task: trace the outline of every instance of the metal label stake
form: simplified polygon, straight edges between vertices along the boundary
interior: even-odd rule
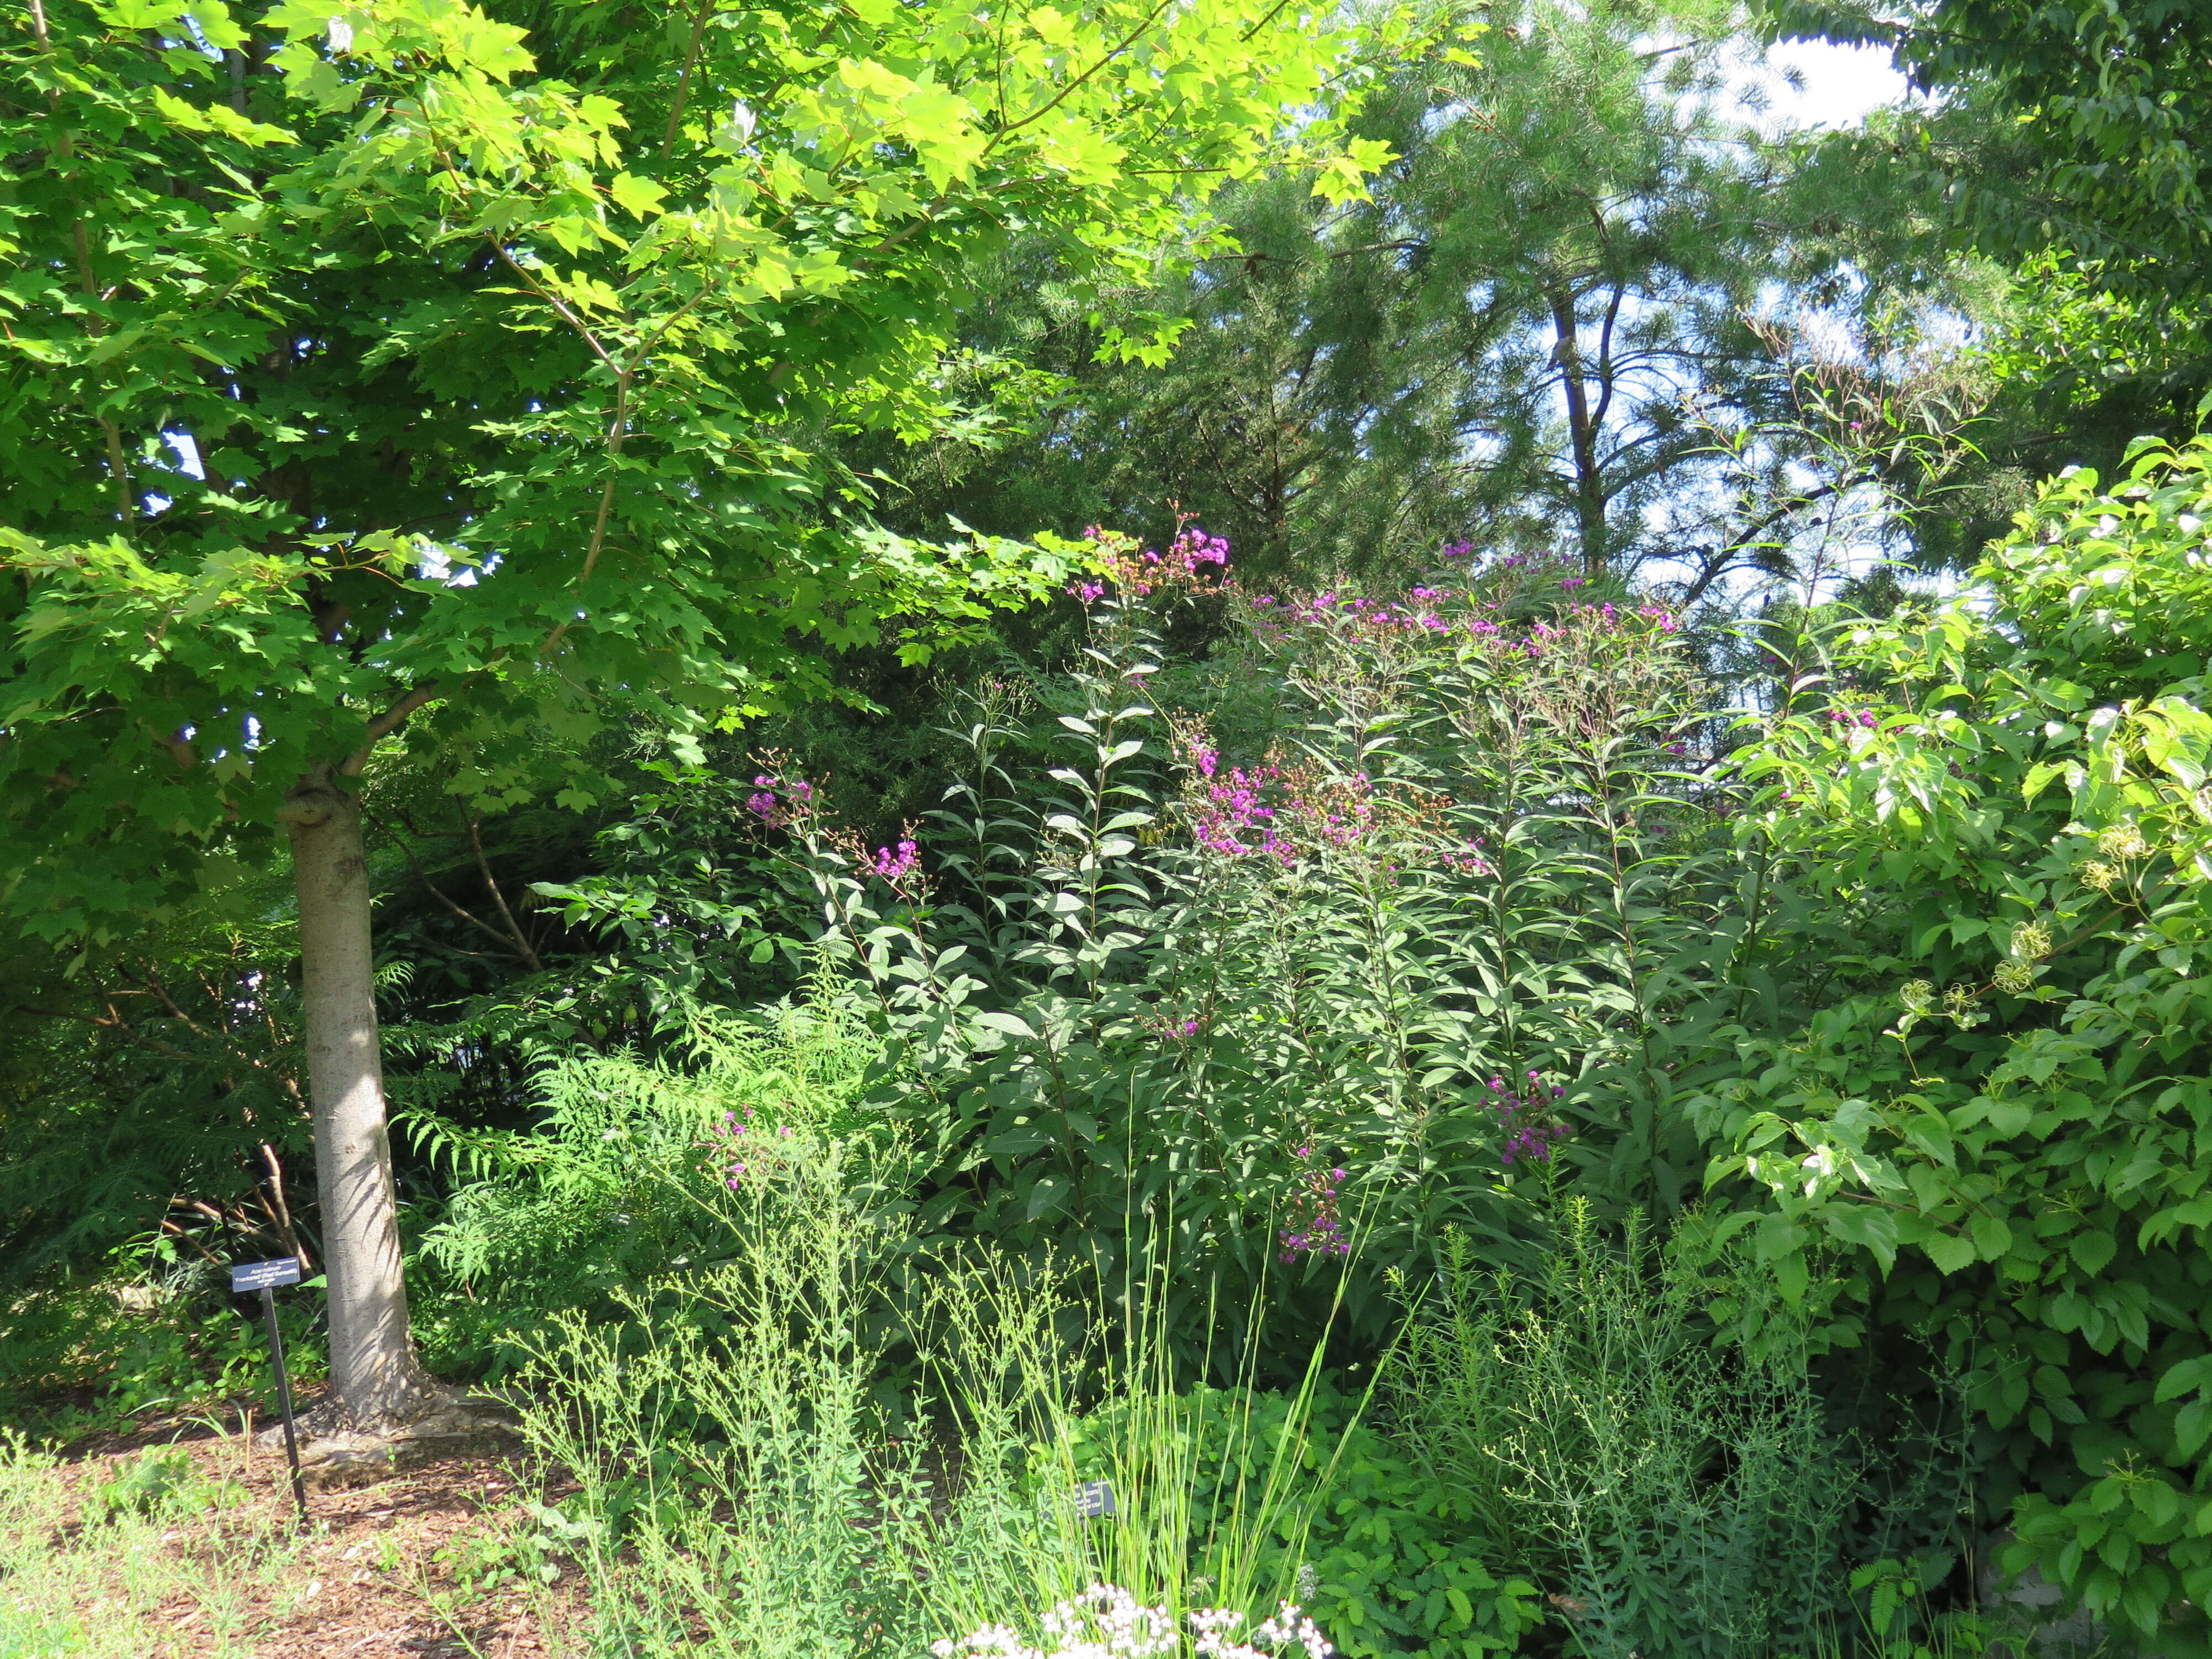
[[[299,1516],[303,1522],[308,1516],[296,1441],[292,1398],[273,1296],[273,1287],[301,1283],[302,1275],[297,1257],[285,1257],[231,1267],[231,1288],[234,1294],[259,1291],[273,1358],[293,1492]]]

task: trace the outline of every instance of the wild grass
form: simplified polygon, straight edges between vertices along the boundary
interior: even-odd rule
[[[244,1488],[234,1480],[209,1477],[181,1451],[150,1448],[137,1461],[97,1479],[28,1447],[20,1435],[0,1431],[0,1659],[252,1659],[266,1622],[288,1616],[305,1587],[289,1584],[300,1540],[280,1523],[252,1516],[243,1509]]]

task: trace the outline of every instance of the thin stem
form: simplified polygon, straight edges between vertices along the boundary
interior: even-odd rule
[[[714,7],[714,0],[702,0],[694,15],[692,31],[679,73],[673,100],[659,151],[659,159],[664,161],[668,158],[678,134],[688,94],[689,83],[703,39],[703,32]]]
[[[467,824],[468,836],[478,870],[498,908],[519,953],[531,971],[541,971],[544,964],[525,935],[507,902],[487,860],[479,833],[480,819],[471,813]]]
[[[1159,0],[1159,3],[1121,40],[1061,89],[1054,97],[1022,119],[1003,126],[992,136],[983,152],[988,155],[1004,138],[1043,118],[1088,81],[1116,59],[1133,45],[1164,15],[1174,0]]]
[[[521,956],[533,972],[538,970],[542,965],[520,937],[509,938],[445,894],[426,872],[404,836],[386,830],[386,833],[402,853],[411,871],[426,890],[452,915]],[[481,866],[482,854],[479,843],[477,853]],[[471,842],[476,840],[472,821],[471,833]]]

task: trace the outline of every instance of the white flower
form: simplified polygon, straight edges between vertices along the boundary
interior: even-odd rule
[[[945,1638],[931,1644],[935,1659],[1182,1659],[1187,1650],[1171,1611],[1141,1603],[1123,1587],[1095,1583],[1077,1596],[1054,1605],[1040,1620],[1043,1644],[1032,1646],[1008,1625],[985,1625],[960,1642]],[[1193,1659],[1292,1659],[1285,1644],[1295,1644],[1301,1659],[1333,1659],[1334,1648],[1295,1603],[1284,1601],[1275,1615],[1253,1631],[1253,1644],[1232,1639],[1245,1615],[1231,1609],[1202,1609],[1188,1613]]]

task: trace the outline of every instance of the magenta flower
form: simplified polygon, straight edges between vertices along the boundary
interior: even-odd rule
[[[1304,1255],[1342,1256],[1349,1255],[1350,1243],[1344,1236],[1338,1210],[1339,1191],[1348,1173],[1342,1166],[1322,1170],[1309,1167],[1300,1171],[1300,1183],[1291,1201],[1289,1223],[1280,1230],[1279,1261],[1287,1266]],[[1314,1149],[1302,1146],[1295,1153],[1301,1164],[1309,1164]]]
[[[1563,1085],[1553,1085],[1547,1091],[1537,1071],[1529,1070],[1526,1093],[1502,1091],[1502,1079],[1492,1079],[1492,1089],[1503,1094],[1491,1103],[1499,1114],[1501,1127],[1507,1136],[1498,1153],[1502,1165],[1509,1167],[1520,1164],[1550,1162],[1555,1143],[1569,1135],[1569,1127],[1553,1115],[1550,1103],[1565,1095]]]
[[[1170,554],[1188,576],[1196,576],[1202,566],[1226,567],[1230,545],[1224,538],[1208,536],[1195,526],[1188,526],[1180,532],[1170,548]]]
[[[745,807],[770,828],[783,828],[798,817],[811,810],[814,805],[814,787],[804,780],[787,780],[760,774],[753,781],[757,791],[746,798]]]
[[[888,882],[896,882],[917,867],[919,861],[917,844],[911,839],[904,839],[897,842],[896,853],[891,848],[878,848],[872,862],[872,868],[876,875]]]

